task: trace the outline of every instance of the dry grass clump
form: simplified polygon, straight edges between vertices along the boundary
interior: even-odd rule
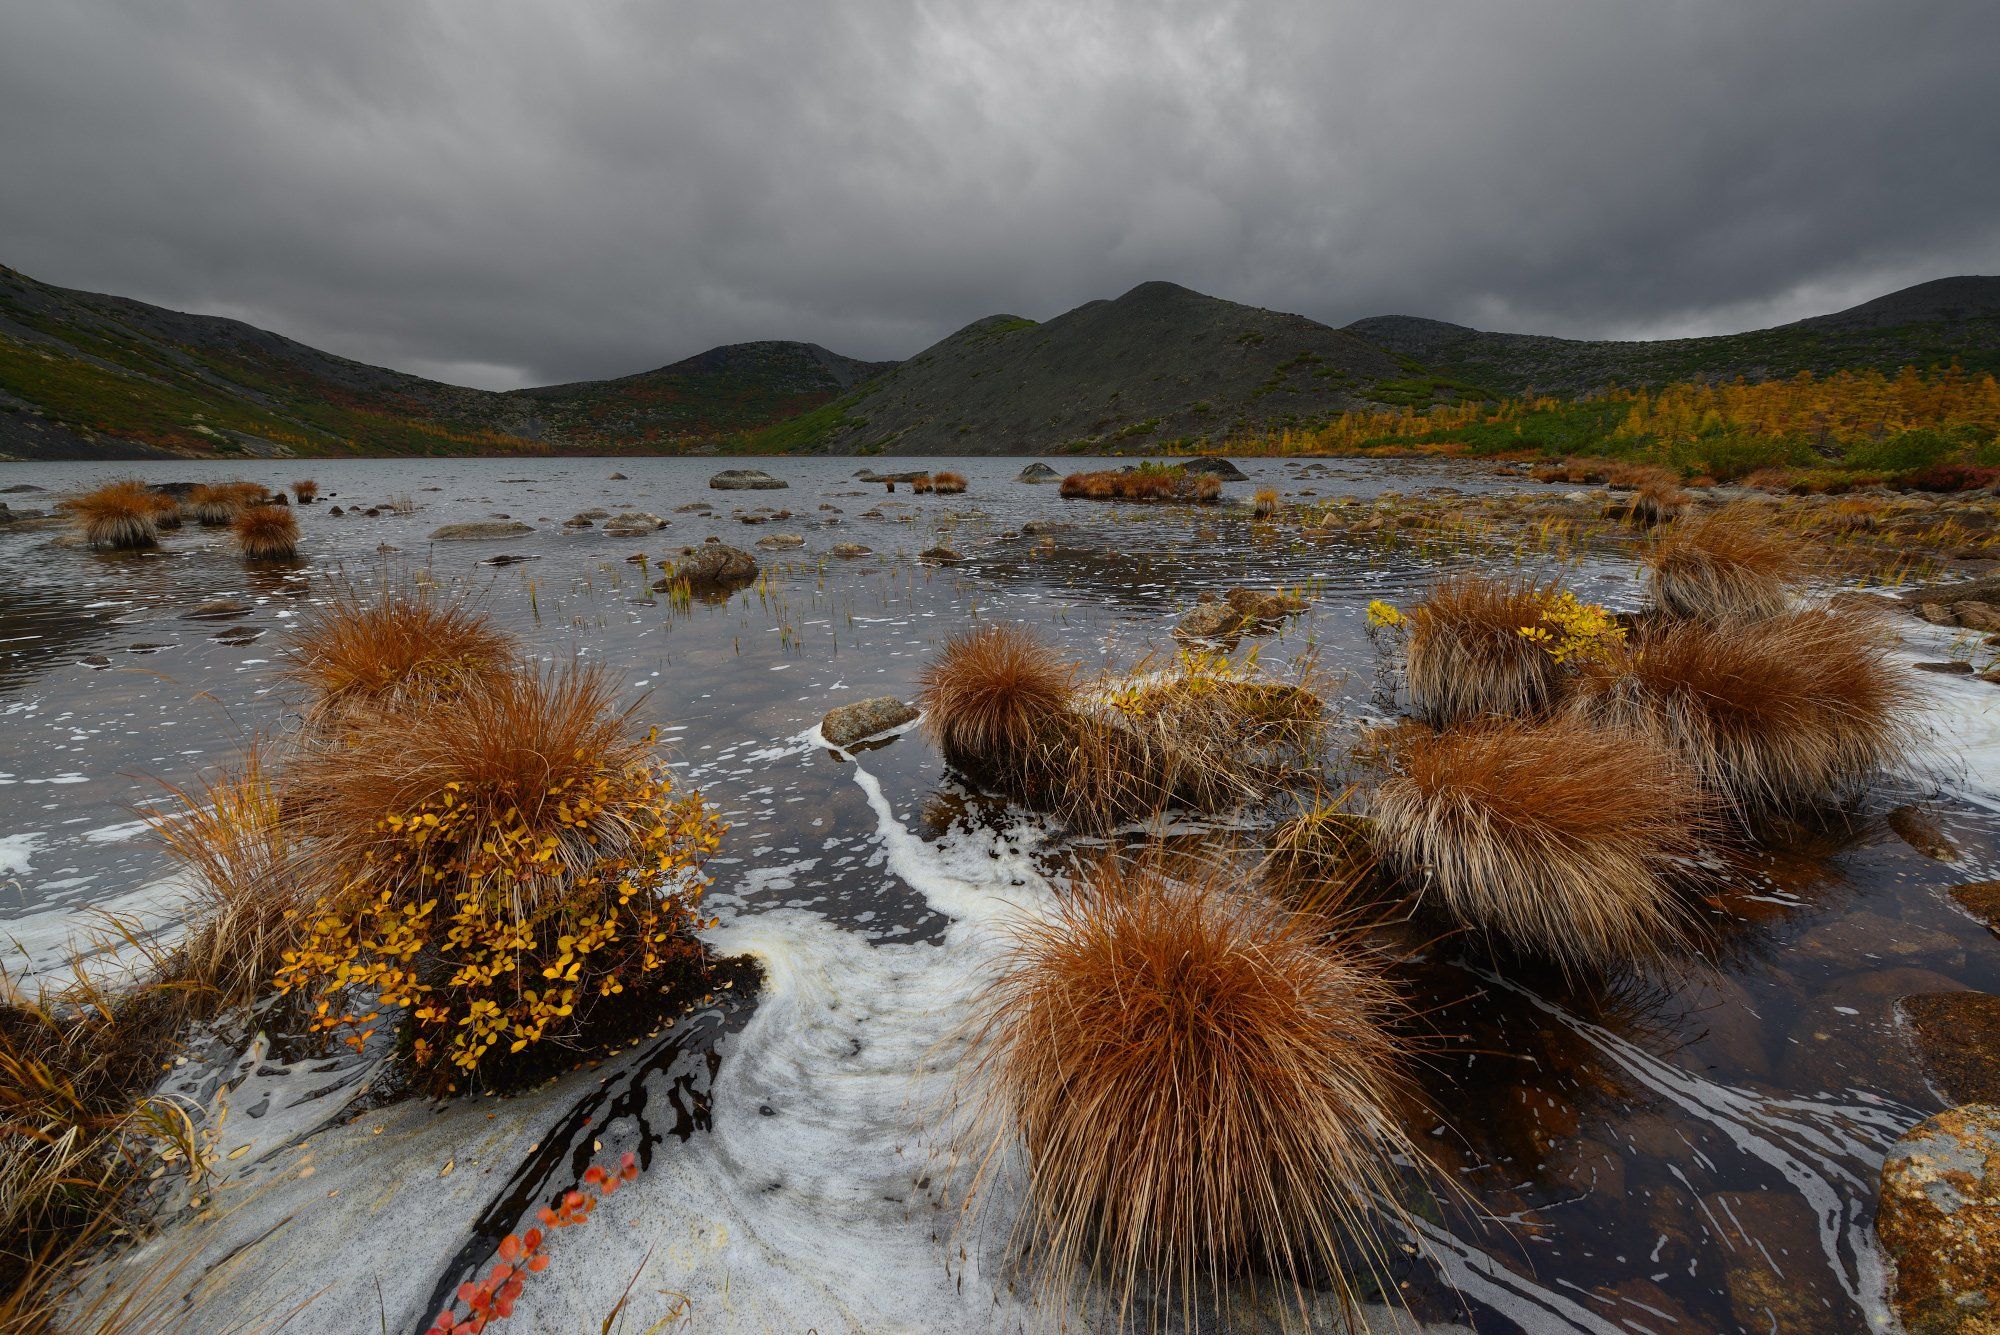
[[[950,763],[970,772],[1002,780],[1028,781],[1036,768],[1035,758],[1073,702],[1077,672],[1054,648],[1019,626],[989,623],[953,638],[919,676],[917,705],[924,711],[924,728]]]
[[[321,720],[359,707],[382,708],[405,702],[411,696],[455,693],[467,682],[505,669],[515,657],[514,641],[461,598],[441,598],[424,589],[387,584],[371,596],[351,587],[338,588],[327,600],[308,609],[282,652],[281,676],[307,691],[306,710],[310,720]]]
[[[231,525],[234,540],[242,556],[249,561],[292,561],[298,556],[299,527],[290,507],[257,503],[239,511]]]
[[[1685,512],[1689,504],[1687,493],[1682,489],[1677,480],[1663,473],[1660,477],[1649,479],[1640,485],[1628,503],[1626,513],[1635,523],[1648,527],[1658,526],[1676,518]]]
[[[316,481],[308,479],[301,479],[292,484],[292,492],[297,502],[301,504],[310,504],[314,502],[318,495],[320,488]]]
[[[1279,492],[1274,488],[1267,487],[1258,489],[1253,495],[1252,502],[1253,513],[1260,518],[1270,517],[1276,513],[1279,505]]]
[[[961,474],[950,471],[941,471],[932,475],[930,480],[932,488],[937,494],[957,494],[965,492],[968,486],[967,479]]]
[[[1803,571],[1804,561],[1797,542],[1745,507],[1731,507],[1676,522],[1665,529],[1644,556],[1649,591],[1657,606],[1669,616],[1686,619],[1775,616],[1788,608],[1790,582]]]
[[[1539,625],[1555,597],[1554,589],[1523,577],[1499,578],[1478,574],[1460,574],[1441,580],[1409,614],[1406,672],[1411,708],[1420,717],[1441,726],[1492,714],[1525,715],[1543,712],[1555,702],[1562,682],[1561,664],[1521,630]]]
[[[183,522],[180,502],[174,495],[148,488],[144,490],[143,499],[149,510],[156,528],[161,531],[179,530]]]
[[[190,489],[185,499],[186,508],[201,525],[208,527],[226,527],[233,523],[236,516],[245,506],[240,484],[219,484],[198,484]]]
[[[980,1082],[970,1134],[979,1168],[969,1194],[975,1211],[1009,1155],[1019,1152],[1027,1181],[1014,1238],[1036,1292],[1065,1315],[1085,1284],[1102,1285],[1122,1328],[1137,1305],[1152,1322],[1228,1329],[1235,1296],[1269,1285],[1303,1317],[1307,1290],[1329,1286],[1350,1308],[1356,1297],[1351,1260],[1373,1269],[1384,1253],[1375,1233],[1384,1204],[1398,1199],[1396,1159],[1420,1160],[1394,1113],[1404,1093],[1401,1050],[1387,1028],[1400,1003],[1366,958],[1325,938],[1324,921],[1285,913],[1265,898],[1230,893],[1219,873],[1196,885],[1171,881],[1150,865],[1128,869],[1109,859],[1096,865],[1056,913],[1024,924],[976,1008],[970,1077]]]
[[[918,494],[930,494],[934,489],[934,480],[929,474],[921,474],[909,480],[912,492]]]
[[[219,1006],[248,1006],[264,993],[297,934],[295,915],[314,899],[316,867],[298,832],[286,825],[287,803],[261,744],[252,743],[235,769],[225,769],[188,787],[164,784],[172,803],[141,812],[156,835],[187,875],[192,895],[187,918],[191,928],[179,949],[173,973],[182,984],[198,988]]]
[[[697,795],[680,796],[601,671],[571,667],[491,675],[456,696],[419,698],[403,709],[359,716],[331,744],[302,752],[294,772],[299,827],[314,838],[332,888],[312,906],[277,978],[282,994],[303,994],[315,1029],[360,1046],[381,1022],[400,1027],[413,1076],[434,1095],[455,1092],[468,1082],[505,1087],[549,1072],[607,1034],[649,1024],[671,990],[700,978],[707,958],[694,932],[703,887],[697,868],[719,841],[721,826]]]
[[[1212,503],[1221,496],[1221,480],[1207,473],[1191,473],[1182,466],[1141,465],[1130,469],[1087,472],[1068,475],[1060,483],[1059,494],[1065,498],[1180,503]]]
[[[1905,673],[1892,661],[1866,617],[1804,609],[1759,621],[1673,622],[1645,633],[1621,661],[1584,674],[1577,707],[1603,719],[1647,729],[1680,750],[1710,789],[1741,814],[1814,805],[1850,795],[1874,774],[1903,760],[1913,744],[1916,695]]]
[[[158,539],[157,511],[149,488],[137,481],[121,480],[106,484],[67,502],[67,508],[85,540],[95,549],[138,550],[156,546]]]
[[[1265,863],[1273,882],[1285,889],[1287,901],[1304,911],[1340,915],[1370,883],[1376,871],[1371,823],[1349,807],[1351,790],[1332,795],[1323,794],[1277,826],[1272,834]]]
[[[1409,880],[1420,899],[1482,934],[1571,966],[1597,967],[1653,953],[1682,935],[1684,913],[1668,881],[1677,863],[1699,850],[1708,821],[1704,793],[1683,759],[1650,732],[1565,716],[1544,722],[1494,718],[1443,732],[1402,729],[1391,740],[1390,771],[1370,802],[1378,852],[1386,869]]]

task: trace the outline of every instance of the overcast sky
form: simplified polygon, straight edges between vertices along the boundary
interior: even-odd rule
[[[1043,0],[670,0],[435,3],[431,0],[0,0],[0,261],[44,280],[244,319],[343,354],[452,381],[496,387],[632,373],[729,341],[799,337],[860,357],[906,356],[969,321],[997,311],[1042,318],[1155,277],[1332,322],[1392,312],[1572,336],[1653,336],[1755,327],[1837,308],[1928,277],[2000,270],[2000,0],[1246,0],[1242,2]]]

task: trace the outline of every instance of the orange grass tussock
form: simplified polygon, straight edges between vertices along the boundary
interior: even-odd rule
[[[231,525],[234,540],[242,556],[249,561],[292,561],[298,556],[299,526],[289,506],[254,504],[239,511]]]
[[[1351,1272],[1381,1265],[1380,1212],[1399,1198],[1397,1160],[1424,1162],[1399,1127],[1404,1055],[1388,1027],[1402,1006],[1367,955],[1326,936],[1325,921],[1286,913],[1266,897],[1232,892],[1220,870],[1193,884],[1109,857],[1089,867],[1055,913],[1023,922],[975,1008],[968,1080],[976,1083],[966,1137],[974,1165],[967,1210],[976,1218],[1004,1156],[1021,1153],[1027,1182],[1014,1224],[1016,1251],[1036,1292],[1055,1314],[1066,1315],[1086,1284],[1103,1285],[1122,1329],[1137,1307],[1160,1324],[1229,1328],[1231,1312],[1266,1286],[1302,1317],[1308,1289],[1328,1287],[1351,1309],[1357,1291]]]
[[[953,638],[919,675],[917,704],[924,714],[924,727],[949,762],[962,768],[989,774],[1020,768],[1042,746],[1052,725],[1070,708],[1076,687],[1076,671],[1052,646],[1015,624],[986,624]]]
[[[1703,515],[1682,519],[1665,528],[1643,557],[1648,589],[1658,608],[1671,617],[1691,619],[1774,616],[1786,610],[1790,601],[1790,584],[1804,569],[1803,553],[1797,542],[1747,507],[1727,507]]]
[[[308,692],[308,718],[357,706],[389,706],[412,694],[450,693],[469,679],[503,670],[515,656],[514,641],[462,597],[442,598],[422,589],[386,584],[372,596],[347,586],[307,610],[282,651],[280,675]]]
[[[151,491],[143,482],[120,480],[103,485],[67,502],[67,509],[85,540],[94,548],[112,550],[139,550],[155,547],[158,541],[157,507]]]
[[[957,494],[965,492],[968,486],[967,479],[961,474],[950,471],[941,471],[932,475],[930,479],[932,489],[939,494]]]
[[[1563,716],[1544,722],[1495,718],[1441,732],[1407,727],[1391,740],[1390,772],[1370,802],[1377,847],[1383,866],[1412,885],[1421,900],[1477,933],[1573,967],[1595,968],[1652,954],[1682,937],[1687,915],[1670,882],[1677,865],[1700,850],[1711,823],[1705,796],[1685,760],[1647,731]]]
[[[1907,673],[1893,661],[1869,617],[1807,609],[1755,621],[1670,623],[1647,631],[1623,658],[1584,673],[1575,707],[1596,717],[1648,730],[1679,750],[1714,794],[1740,814],[1815,805],[1851,796],[1872,776],[1905,760],[1915,743],[1918,697]]]
[[[301,479],[293,483],[291,488],[294,496],[299,504],[312,504],[320,491],[319,485],[316,481],[309,479]]]
[[[1434,724],[1445,725],[1492,714],[1521,715],[1544,712],[1555,702],[1562,683],[1561,665],[1522,630],[1538,626],[1556,595],[1554,589],[1526,578],[1463,574],[1440,580],[1408,614],[1409,632],[1406,654],[1406,676],[1412,712]]]

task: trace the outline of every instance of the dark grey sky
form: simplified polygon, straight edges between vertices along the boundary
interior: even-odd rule
[[[1753,327],[1837,308],[1928,277],[2000,270],[2000,0],[1203,0],[846,0],[822,4],[763,0],[462,0],[0,0],[0,261],[44,279],[247,320],[347,355],[463,383],[500,386],[631,373],[731,340],[794,336],[860,356],[903,356],[985,313],[1046,316],[1154,277],[1336,323],[1392,311],[1573,336],[1649,336]]]

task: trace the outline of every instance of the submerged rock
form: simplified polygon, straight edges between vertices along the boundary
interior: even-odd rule
[[[728,469],[713,475],[708,482],[709,488],[723,490],[750,489],[783,489],[788,487],[788,483],[761,470],[753,469]]]
[[[1896,807],[1887,813],[1886,820],[1891,829],[1909,846],[1925,856],[1942,861],[1956,860],[1960,851],[1922,808],[1907,804]]]
[[[795,534],[773,533],[759,539],[755,545],[764,550],[784,550],[802,547],[805,541],[803,537]]]
[[[872,549],[863,544],[847,542],[842,542],[834,545],[831,550],[834,556],[844,558],[854,558],[872,554]]]
[[[1182,616],[1174,631],[1175,635],[1183,638],[1207,640],[1222,640],[1231,638],[1240,633],[1243,625],[1243,616],[1226,601],[1200,601]]]
[[[1227,604],[1238,612],[1246,622],[1262,622],[1275,623],[1304,611],[1308,605],[1305,600],[1294,595],[1273,591],[1259,591],[1244,587],[1233,587],[1224,595]]]
[[[832,745],[845,749],[861,741],[900,726],[918,717],[919,710],[894,697],[885,695],[838,707],[826,713],[821,724],[821,735]]]
[[[919,561],[940,564],[949,564],[956,563],[964,559],[961,553],[940,543],[919,553]]]
[[[475,540],[486,540],[518,536],[534,532],[530,525],[516,521],[475,521],[441,526],[430,534],[430,541]]]
[[[200,604],[185,615],[186,619],[207,620],[216,620],[232,618],[246,614],[251,610],[250,604],[238,600],[228,599],[219,599]]]
[[[1996,934],[2000,934],[2000,881],[1984,881],[1951,886],[1950,893],[1959,906],[1983,923]]]
[[[1059,480],[1060,474],[1055,470],[1042,462],[1035,462],[1022,469],[1015,479],[1019,483],[1044,483]]]
[[[1971,1335],[2000,1328],[2000,1106],[1972,1104],[1944,1111],[1914,1126],[1892,1148],[1883,1167],[1875,1229],[1896,1268],[1893,1296],[1896,1309],[1910,1335]]]
[[[1932,1083],[1954,1102],[2000,1103],[2000,997],[1970,990],[1913,995],[1902,998],[1898,1005],[1911,1030],[1926,1073]]]
[[[658,516],[643,512],[622,512],[608,519],[602,530],[606,535],[616,538],[643,536],[666,526],[668,521]]]

